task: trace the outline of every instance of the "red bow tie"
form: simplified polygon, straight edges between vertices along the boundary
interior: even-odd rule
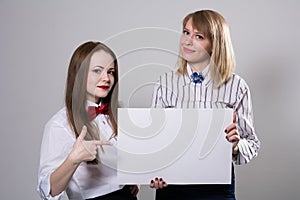
[[[97,115],[101,113],[102,114],[108,114],[109,112],[109,110],[108,103],[106,103],[100,106],[88,106],[88,110],[87,111],[89,116],[89,120],[92,120],[97,117]]]

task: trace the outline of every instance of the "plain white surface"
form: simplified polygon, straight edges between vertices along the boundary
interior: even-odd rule
[[[232,145],[226,140],[224,131],[228,124],[232,123],[232,110],[210,109],[163,109],[149,108],[147,109],[127,108],[118,109],[118,123],[119,129],[118,134],[118,180],[120,183],[127,184],[137,183],[146,185],[156,177],[163,177],[168,184],[231,184],[232,155]],[[153,122],[147,126],[141,126],[138,124],[144,124],[144,121],[148,121],[153,118]],[[156,123],[156,121],[161,121],[164,123]]]
[[[300,18],[299,1],[291,0],[239,1],[235,0],[219,1],[196,1],[192,0],[180,1],[167,0],[139,1],[124,1],[120,0],[100,1],[95,0],[85,1],[71,0],[61,1],[57,0],[43,1],[0,0],[0,23],[1,27],[0,40],[0,90],[1,98],[0,111],[1,130],[0,151],[1,164],[0,177],[0,199],[39,199],[36,191],[39,154],[43,126],[52,115],[63,106],[64,88],[68,63],[72,53],[79,44],[89,40],[107,40],[113,36],[128,30],[145,27],[159,27],[177,32],[181,32],[181,21],[187,13],[204,8],[212,8],[222,13],[229,23],[237,61],[236,72],[246,80],[252,92],[255,127],[262,144],[259,156],[247,165],[236,167],[236,191],[238,199],[248,200],[257,199],[271,200],[276,199],[286,199],[295,200],[299,199],[300,178],[300,164],[298,152],[300,144],[299,124],[300,102],[299,86],[300,62],[299,58],[300,46],[299,42],[300,28],[298,21]],[[176,62],[175,56],[168,52],[161,54],[149,48],[145,53],[138,51],[136,57],[133,51],[122,58],[120,64],[122,75],[136,66],[154,66],[150,63],[158,63],[162,71],[173,67]],[[149,85],[147,93],[138,89],[135,96],[130,102],[130,106],[147,107],[151,104],[151,88]],[[118,46],[125,47],[136,40],[126,40]],[[145,200],[151,192],[143,188]],[[172,48],[176,48],[179,43],[170,37],[174,42]],[[136,35],[138,39],[148,35]],[[156,80],[157,76],[153,74],[152,80]],[[145,75],[135,79],[144,79]]]

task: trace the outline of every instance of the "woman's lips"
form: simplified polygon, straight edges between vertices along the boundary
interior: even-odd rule
[[[195,51],[184,47],[183,46],[183,51],[186,53],[193,53]]]
[[[104,90],[108,90],[109,88],[109,86],[96,86],[99,88]]]

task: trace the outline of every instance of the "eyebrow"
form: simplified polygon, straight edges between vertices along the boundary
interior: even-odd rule
[[[204,35],[204,33],[197,30],[198,31],[193,32],[196,34],[199,34]],[[192,31],[188,29],[189,28],[184,27],[184,30],[186,30],[190,32]],[[195,30],[194,28],[193,30]]]
[[[98,67],[104,69],[104,67],[99,65],[95,65],[94,68]]]
[[[105,67],[97,65],[95,65],[94,68],[98,68],[96,67],[103,69],[101,70],[105,69]],[[107,70],[115,70],[115,67],[114,66],[112,67],[107,68]]]

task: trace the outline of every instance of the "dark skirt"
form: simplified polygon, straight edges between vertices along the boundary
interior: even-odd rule
[[[136,197],[131,194],[130,186],[128,184],[121,189],[105,195],[90,199],[86,199],[89,200],[137,200],[137,197]]]
[[[231,184],[218,184],[186,185],[169,185],[165,188],[156,190],[156,200],[236,200],[235,195],[235,182],[234,169],[232,166],[232,173]]]

